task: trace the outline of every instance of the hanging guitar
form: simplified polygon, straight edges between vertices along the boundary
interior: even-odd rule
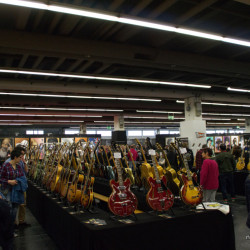
[[[116,167],[117,169],[118,178],[118,182],[113,181],[115,180],[110,180],[110,185],[112,189],[112,192],[108,200],[108,206],[112,213],[118,216],[125,217],[130,215],[133,214],[137,207],[137,199],[135,195],[130,191],[130,180],[127,178],[124,182],[122,176],[122,172],[120,164],[119,159],[121,159],[121,153],[119,152],[114,154]]]
[[[148,181],[150,185],[150,189],[147,194],[146,198],[149,205],[153,210],[158,211],[166,211],[170,209],[173,205],[174,201],[174,196],[171,192],[167,187],[167,181],[166,176],[164,176],[160,178],[156,162],[155,150],[149,150],[149,154],[151,155],[152,160],[155,174],[155,178],[149,177]]]

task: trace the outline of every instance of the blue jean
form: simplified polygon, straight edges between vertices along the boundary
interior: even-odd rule
[[[248,175],[247,179],[246,177],[245,186],[245,191],[246,199],[248,214],[246,225],[250,228],[250,175]]]
[[[233,172],[230,172],[226,173],[222,173],[219,175],[219,179],[221,191],[222,193],[223,199],[228,199],[227,191],[227,187],[229,188],[229,192],[231,196],[231,198],[235,198],[235,189],[234,185]]]

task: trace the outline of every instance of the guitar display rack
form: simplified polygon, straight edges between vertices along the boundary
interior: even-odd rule
[[[115,221],[120,222],[120,220],[133,219],[133,221],[138,221],[138,219],[135,213],[132,213],[131,215],[123,217],[122,216],[114,215],[113,213],[109,212],[109,216],[111,220]]]
[[[146,212],[150,215],[160,216],[161,215],[167,215],[171,218],[175,217],[176,216],[172,208],[168,209],[170,210],[163,211],[159,211],[155,210],[148,211]],[[169,211],[171,211],[172,215],[169,214]]]

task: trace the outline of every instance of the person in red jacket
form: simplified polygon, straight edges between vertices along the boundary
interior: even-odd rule
[[[216,161],[210,159],[213,153],[211,149],[207,148],[203,150],[202,155],[203,159],[204,159],[201,170],[200,175],[200,184],[203,188],[203,202],[214,202],[215,200],[216,193],[219,186],[219,179],[218,181],[219,176],[219,172],[218,165]]]

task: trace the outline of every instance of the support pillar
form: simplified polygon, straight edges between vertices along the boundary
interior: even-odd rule
[[[118,144],[126,144],[127,142],[127,138],[124,123],[124,116],[118,115],[120,116],[116,115],[118,116],[114,116],[114,131],[112,131],[112,141],[113,141]]]
[[[180,136],[183,137],[187,137],[189,142],[189,148],[192,149],[194,154],[196,154],[197,150],[204,144],[206,144],[206,121],[202,120],[202,110],[201,99],[197,97],[191,97],[186,99],[185,100],[185,121],[181,122],[180,123]]]
[[[245,133],[250,133],[250,118],[246,118],[245,123]]]
[[[86,134],[86,130],[87,128],[85,123],[82,123],[80,126],[80,134]]]

